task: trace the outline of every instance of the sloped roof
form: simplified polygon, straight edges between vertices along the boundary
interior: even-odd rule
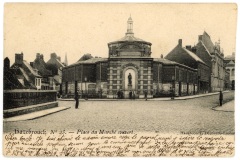
[[[93,58],[83,61],[77,61],[77,62],[72,64],[68,66],[67,67],[79,64],[94,64],[98,62],[106,61],[109,59],[107,58]]]
[[[25,72],[23,68],[19,67],[20,70],[22,74],[32,88],[36,88],[31,82],[30,78],[26,72]]]
[[[195,70],[197,69],[192,68],[182,64],[178,63],[174,61],[169,60],[164,58],[154,58],[153,61],[158,62],[160,62],[167,65],[177,65],[190,69]]]
[[[20,70],[22,74],[27,81],[30,81],[30,79],[26,72],[25,72],[23,68],[19,67]]]
[[[204,64],[205,64],[202,60],[202,59],[197,56],[197,55],[185,48],[182,49],[195,60]]]
[[[83,55],[78,61],[83,61],[93,58],[93,56],[89,53],[87,53]]]
[[[171,61],[167,59],[163,58],[155,58],[152,60],[160,62],[164,64],[180,64],[174,61]]]
[[[16,76],[13,72],[10,71],[12,70],[4,70],[4,90],[9,89],[23,89],[26,87],[20,83]]]
[[[60,67],[64,67],[63,63],[61,62],[57,59],[55,60],[59,63],[57,63]]]
[[[35,59],[34,62],[34,68],[35,68],[40,72],[42,76],[48,76],[52,75],[52,72],[50,70],[46,69],[46,62],[45,64],[44,60],[40,59]]]
[[[212,42],[210,37],[207,33],[205,30],[202,36],[202,42],[205,46],[207,50],[211,53],[215,52],[214,51],[214,46],[213,42]]]
[[[41,77],[38,73],[34,71],[30,64],[29,64],[24,60],[23,59],[23,64],[27,67],[32,74],[37,77]]]
[[[209,55],[211,56],[210,52],[203,42],[201,40],[200,42],[203,46]]]
[[[48,65],[49,64],[55,64],[59,67],[64,67],[63,63],[58,60],[57,58],[50,58],[47,62],[46,64]]]

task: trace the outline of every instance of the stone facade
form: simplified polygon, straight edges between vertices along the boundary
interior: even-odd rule
[[[87,56],[87,58],[81,58],[80,60],[73,64],[63,68],[63,97],[73,97],[76,91],[80,91],[81,97],[110,98],[131,98],[129,97],[134,94],[134,98],[142,98],[149,97],[147,98],[170,96],[181,96],[190,95],[198,93],[198,83],[197,78],[198,73],[197,69],[189,67],[189,66],[175,62],[163,58],[151,58],[151,43],[135,37],[133,31],[133,22],[130,16],[127,23],[127,32],[124,37],[116,41],[108,43],[108,58],[94,58],[91,56]]]
[[[224,58],[224,62],[226,69],[229,74],[229,81],[230,79],[229,85],[229,89],[230,87],[233,91],[235,88],[235,53],[231,53],[233,54],[229,56],[227,56]]]
[[[109,59],[108,82],[108,98],[113,98],[117,93],[120,89],[122,91],[125,98],[129,98],[129,92],[132,91],[134,92],[136,97],[144,97],[144,92],[147,92],[148,98],[152,98],[151,92],[153,88],[153,70],[152,66],[153,58],[151,58],[151,43],[140,39],[135,37],[133,31],[133,22],[130,16],[128,20],[128,26],[126,35],[122,38],[116,41],[108,43],[109,53]],[[127,78],[130,73],[132,77],[132,84],[128,84],[128,78]]]
[[[196,55],[202,59],[210,68],[211,72],[211,76],[209,78],[209,91],[212,92],[223,90],[224,90],[227,82],[225,80],[225,74],[224,59],[224,55],[221,48],[220,47],[220,41],[213,44],[213,43],[209,35],[205,32],[204,31],[203,35],[199,35],[198,44],[197,42],[196,49]]]

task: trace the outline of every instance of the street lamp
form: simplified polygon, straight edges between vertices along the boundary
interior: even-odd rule
[[[87,100],[87,86],[86,88],[87,77],[84,78],[85,84],[85,100]]]
[[[171,99],[174,99],[175,93],[175,76],[172,76],[172,95]]]
[[[102,98],[102,88],[103,88],[101,83],[100,86],[100,98]]]

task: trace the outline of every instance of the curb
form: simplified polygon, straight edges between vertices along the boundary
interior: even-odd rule
[[[3,122],[11,122],[20,121],[31,120],[39,118],[55,113],[71,108],[72,107],[57,107],[53,108],[40,111],[34,112],[27,114],[22,115],[8,118],[3,119]]]
[[[147,99],[147,101],[168,101],[180,100],[184,100],[198,98],[202,97],[216,95],[220,93],[218,92],[213,92],[215,93],[210,93],[198,95],[189,96],[181,97],[175,97],[174,100],[171,99],[171,97],[165,98],[167,97],[161,98],[157,98]],[[89,99],[87,100],[83,99],[79,99],[79,101],[145,101],[145,99],[136,99],[132,100],[128,99]],[[59,101],[76,101],[73,99],[56,99]],[[227,93],[231,91],[223,91],[223,93]]]
[[[234,107],[234,111],[226,110],[218,110],[218,108],[222,108],[225,104],[235,100],[236,99],[231,100],[226,102],[221,106],[218,105],[218,106],[210,108],[215,111],[229,112],[235,112],[235,104]]]

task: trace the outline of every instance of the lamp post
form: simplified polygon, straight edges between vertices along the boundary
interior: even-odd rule
[[[100,86],[100,98],[102,98],[102,88],[103,88],[101,83]]]
[[[85,84],[85,100],[87,100],[87,86],[86,88],[87,77],[84,78]]]
[[[171,99],[174,99],[175,93],[175,76],[172,76],[172,95]]]

